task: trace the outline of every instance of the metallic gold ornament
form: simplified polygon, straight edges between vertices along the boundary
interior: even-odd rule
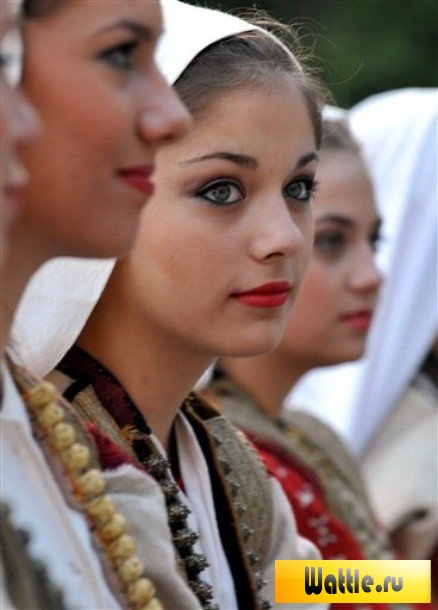
[[[97,469],[92,469],[87,472],[78,478],[76,483],[78,488],[81,493],[87,496],[92,496],[100,494],[104,491],[105,487],[105,482],[99,470]]]
[[[137,550],[136,545],[134,540],[131,536],[127,534],[123,534],[110,545],[109,552],[112,557],[117,561],[131,557]]]
[[[111,519],[100,528],[99,533],[103,541],[109,542],[120,536],[125,533],[126,529],[126,521],[124,517],[120,514],[116,513]]]
[[[60,406],[55,403],[48,403],[42,410],[39,414],[37,418],[38,423],[44,428],[49,429],[64,419],[64,411]]]
[[[37,410],[45,406],[56,399],[58,395],[56,389],[50,382],[42,381],[33,388],[27,391],[26,399],[30,407]]]
[[[54,447],[60,450],[67,449],[73,445],[76,436],[75,431],[72,425],[68,423],[62,422],[55,425],[50,434],[50,441]]]
[[[141,578],[131,585],[129,586],[127,594],[130,602],[134,604],[147,604],[154,598],[156,591],[155,587],[151,580],[145,578]]]
[[[104,524],[111,520],[114,516],[116,512],[115,506],[113,500],[109,496],[105,495],[93,500],[86,505],[87,512],[96,522]]]
[[[89,462],[90,458],[90,452],[89,448],[82,444],[78,443],[74,443],[71,447],[62,453],[62,458],[67,468],[73,471],[77,471],[81,470],[87,466]]]
[[[143,572],[143,566],[138,556],[134,555],[123,562],[120,566],[118,570],[119,575],[123,583],[128,584],[132,583],[140,578]]]

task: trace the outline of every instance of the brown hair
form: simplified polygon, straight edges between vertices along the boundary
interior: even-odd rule
[[[323,119],[322,124],[322,130],[321,151],[343,151],[350,152],[357,155],[361,155],[360,148],[349,127],[347,120],[341,118],[337,119]]]
[[[210,45],[195,57],[175,83],[175,88],[184,103],[195,117],[206,110],[209,104],[217,95],[233,89],[252,87],[256,88],[267,83],[274,83],[277,75],[293,75],[305,100],[314,126],[316,143],[319,147],[321,139],[321,113],[324,97],[322,89],[313,76],[301,66],[297,59],[273,36],[261,30],[253,30],[248,32],[228,37]]]

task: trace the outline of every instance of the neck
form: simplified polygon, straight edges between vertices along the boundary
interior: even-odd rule
[[[310,368],[287,359],[281,352],[275,350],[262,356],[251,358],[225,359],[220,362],[221,368],[254,397],[260,408],[274,420],[278,418],[283,406],[284,400],[292,388],[303,374]]]
[[[111,286],[113,279],[113,274],[99,302],[93,311],[78,341],[78,345],[100,361],[115,375],[136,405],[150,427],[165,447],[169,447],[169,440],[173,424],[181,405],[204,371],[213,362],[213,357],[195,353],[172,335],[166,333],[158,328],[137,311],[130,300],[120,295],[112,294]],[[115,324],[114,319],[123,322]]]
[[[35,233],[26,227],[20,225],[9,238],[9,245],[7,253],[2,263],[1,286],[1,309],[0,320],[1,354],[5,351],[14,315],[21,297],[28,282],[32,275],[50,256],[45,246],[35,237]]]

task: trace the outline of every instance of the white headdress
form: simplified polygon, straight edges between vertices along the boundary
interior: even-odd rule
[[[408,89],[376,95],[357,105],[350,113],[350,126],[360,144],[375,186],[378,206],[383,219],[384,240],[378,258],[386,279],[370,335],[366,357],[358,363],[322,369],[308,374],[295,389],[287,402],[306,408],[333,424],[357,453],[365,449],[385,417],[417,371],[438,332],[437,283],[437,132],[438,91],[431,89]]]
[[[75,341],[100,297],[115,264],[115,260],[100,260],[61,258],[47,263],[34,275],[23,296],[16,314],[12,331],[11,345],[14,359],[36,374],[42,376],[48,373],[59,361]],[[159,45],[157,55],[158,65],[168,81],[172,84],[200,52],[213,43],[239,33],[260,29],[236,17],[217,11],[185,4],[177,0],[161,0],[163,12],[165,33]]]

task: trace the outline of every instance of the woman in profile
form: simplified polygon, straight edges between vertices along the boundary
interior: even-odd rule
[[[48,0],[25,0],[21,16],[9,24],[9,2],[1,2],[2,28],[7,26],[8,37],[2,37],[2,120],[8,123],[2,134],[2,212],[14,207],[21,212],[5,226],[8,240],[2,259],[1,321],[2,325],[2,355],[19,299],[34,271],[51,257],[73,255],[101,257],[125,254],[133,242],[140,214],[150,190],[149,178],[157,146],[185,131],[189,124],[187,113],[156,69],[153,50],[162,25],[159,2],[103,2]],[[2,572],[1,593],[8,608],[58,609],[131,608],[145,573],[133,549],[127,558],[137,563],[134,575],[118,564],[120,550],[108,547],[100,523],[106,485],[99,468],[95,444],[87,429],[53,389],[10,362],[2,364],[3,397],[1,412],[1,496],[3,533],[1,551]],[[17,117],[23,111],[22,104],[9,100],[12,95],[5,80],[11,73],[15,83],[20,80],[20,45],[23,32],[25,52],[21,84],[41,120],[40,130],[28,141]],[[11,154],[20,139],[20,161],[27,168],[28,181]],[[22,3],[13,2],[17,11]]]

